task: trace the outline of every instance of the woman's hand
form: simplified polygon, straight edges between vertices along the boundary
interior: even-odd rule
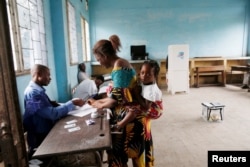
[[[107,97],[106,98],[97,100],[91,99],[88,100],[88,104],[89,104],[95,108],[101,109],[106,108],[110,108],[114,106],[116,102],[117,101],[111,98]]]
[[[99,109],[103,109],[103,103],[102,102],[98,100],[93,100],[95,101],[91,101],[90,105],[95,108]]]

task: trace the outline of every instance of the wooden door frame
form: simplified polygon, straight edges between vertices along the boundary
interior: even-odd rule
[[[11,45],[11,41],[9,29],[8,16],[5,0],[0,0],[0,100],[0,155],[2,160],[5,167],[28,167],[28,162],[26,149],[25,144],[24,135],[22,124],[22,119],[17,90],[16,81]]]

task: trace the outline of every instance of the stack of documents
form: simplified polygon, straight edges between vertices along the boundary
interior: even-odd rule
[[[86,104],[81,107],[77,107],[76,110],[73,110],[68,113],[70,115],[81,117],[85,116],[92,113],[92,112],[96,112],[97,110],[97,108],[94,108],[90,105],[86,103]]]

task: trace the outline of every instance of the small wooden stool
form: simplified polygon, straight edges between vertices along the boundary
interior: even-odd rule
[[[205,116],[205,111],[207,115],[207,120],[209,120],[211,115],[212,110],[213,111],[217,111],[216,110],[220,112],[220,116],[221,120],[223,120],[224,112],[224,107],[226,106],[217,102],[216,103],[208,102],[204,102],[202,103],[201,103],[203,107],[202,110],[202,116]]]

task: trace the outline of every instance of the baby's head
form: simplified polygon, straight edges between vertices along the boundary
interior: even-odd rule
[[[147,60],[146,62],[145,60],[140,69],[140,75],[139,73],[140,80],[142,83],[146,85],[149,84],[155,83],[159,73],[160,69],[159,64],[154,60]]]

